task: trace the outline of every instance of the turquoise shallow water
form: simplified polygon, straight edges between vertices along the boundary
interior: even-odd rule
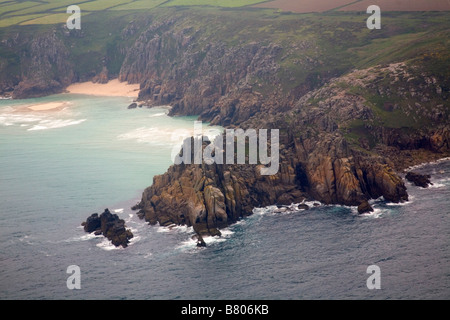
[[[387,204],[383,199],[374,200],[375,214],[357,216],[355,208],[339,206],[322,206],[306,211],[275,213],[272,207],[256,209],[253,215],[224,230],[222,238],[207,238],[208,248],[196,249],[192,229],[184,227],[168,228],[147,226],[130,209],[139,199],[144,188],[151,184],[154,175],[163,173],[171,165],[170,156],[173,147],[194,129],[194,117],[169,118],[165,107],[127,110],[130,99],[97,97],[64,94],[38,99],[10,101],[0,100],[0,299],[335,299],[415,299],[450,298],[450,260],[449,231],[450,161],[420,167],[415,170],[431,173],[434,186],[427,190],[408,185],[411,201],[402,205]],[[124,219],[135,235],[129,248],[117,250],[103,238],[85,234],[80,225],[92,212],[101,212],[107,207]],[[16,111],[25,104],[51,101],[70,101],[72,105],[58,112],[25,113]],[[381,290],[367,290],[367,267],[373,263],[381,268]],[[66,268],[71,265],[79,265],[81,272],[81,290],[68,290]]]

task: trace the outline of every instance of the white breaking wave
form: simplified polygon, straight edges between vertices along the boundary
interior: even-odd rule
[[[181,149],[182,144],[185,139],[194,135],[194,130],[184,129],[165,128],[153,127],[140,127],[128,132],[117,136],[118,140],[132,140],[141,143],[156,145],[161,146],[167,146],[171,148],[180,146]],[[202,134],[206,136],[211,140],[215,137],[221,133],[218,129],[210,128],[204,128]]]
[[[165,226],[160,226],[157,228],[157,232],[162,233],[174,232],[191,234],[194,233],[193,227],[191,226],[189,227],[185,225],[181,225],[171,224],[173,225]]]
[[[168,114],[166,113],[157,113],[149,116],[150,118],[157,117],[165,116]]]
[[[70,119],[65,120],[59,119],[55,119],[57,120],[43,120],[38,123],[31,128],[27,129],[27,131],[45,130],[65,127],[75,125],[82,123],[88,119],[82,119],[78,120]]]
[[[73,237],[62,241],[65,242],[74,242],[85,241],[93,239],[102,237],[101,235],[97,236],[93,233],[88,233],[81,236]]]
[[[75,119],[67,118],[72,112],[62,111],[58,112],[57,118],[54,113],[50,115],[46,113],[30,112],[17,112],[18,108],[16,107],[5,107],[0,114],[0,125],[5,126],[10,126],[31,127],[26,130],[31,131],[53,129],[60,128],[68,126],[77,125],[87,120],[85,119]]]
[[[428,189],[429,188],[443,188],[447,187],[447,185],[440,183],[433,183],[433,185],[429,185]]]
[[[362,218],[379,218],[386,214],[390,213],[392,209],[388,208],[395,206],[405,206],[411,204],[413,201],[414,197],[410,196],[408,202],[394,203],[388,202],[382,197],[375,199],[370,199],[368,202],[372,207],[374,211],[362,214],[358,213],[358,206],[332,205],[327,205],[322,203],[318,201],[306,201],[288,206],[283,206],[279,207],[275,205],[259,208],[253,208],[253,215],[260,216],[268,215],[273,216],[282,215],[305,212],[305,209],[298,208],[299,205],[304,204],[309,205],[309,210],[313,210],[314,208],[327,207],[339,207],[346,208],[350,210],[352,215],[361,217]],[[382,207],[387,206],[389,207]]]
[[[326,205],[318,201],[304,201],[300,203],[294,203],[290,205],[287,205],[279,207],[275,205],[259,208],[254,208],[253,210],[253,214],[260,215],[264,215],[268,214],[273,215],[283,215],[301,212],[305,211],[307,210],[298,206],[302,205],[306,205],[311,209],[318,207],[322,207]]]
[[[182,251],[187,250],[187,251],[197,249],[197,240],[191,238],[190,239],[180,242],[175,248],[175,249],[184,250]],[[222,234],[222,236],[204,236],[203,239],[207,247],[213,245],[214,243],[218,243],[222,242],[227,241],[228,237],[227,237]]]
[[[118,138],[120,140],[133,140],[139,143],[143,143],[161,145],[166,145],[171,142],[169,138],[171,137],[172,131],[167,129],[153,128],[141,127],[133,130],[129,132],[119,135]]]
[[[385,211],[379,208],[372,208],[375,210],[372,212],[364,213],[358,216],[365,218],[369,218],[376,219],[381,217]]]
[[[13,114],[5,113],[0,115],[0,125],[7,126],[11,126],[16,125],[22,127],[31,127],[26,131],[31,131],[53,129],[80,124],[88,119],[58,119],[42,115],[26,114]]]
[[[128,245],[130,246],[134,244],[135,243],[139,242],[141,240],[141,236],[135,234],[135,231],[132,230],[133,236],[134,237],[129,240],[129,244]]]
[[[30,123],[42,121],[45,118],[42,116],[33,115],[25,114],[4,113],[0,115],[0,125],[9,126],[13,125],[30,124]]]
[[[103,241],[102,241],[96,245],[98,247],[104,250],[109,251],[115,250],[119,250],[123,247],[117,247],[111,243],[112,242],[105,237],[104,237]]]
[[[229,229],[230,228],[220,229],[221,235],[222,236],[203,236],[203,239],[207,247],[213,244],[218,243],[224,242],[226,241],[233,236],[235,232]],[[188,239],[180,242],[175,248],[176,249],[184,251],[192,251],[198,249],[197,244],[197,240],[192,236]],[[192,234],[194,233],[192,227],[190,227],[186,230],[192,232]]]
[[[220,230],[221,234],[221,238],[222,237],[228,238],[232,236],[235,232],[229,229],[230,228],[227,228]]]
[[[442,163],[440,162],[450,161],[450,157],[445,157],[447,158],[442,158],[435,161],[426,162],[424,163],[412,166],[411,166],[404,170],[405,172],[417,169],[424,167],[428,165],[432,165]]]
[[[405,202],[401,202],[397,203],[391,202],[385,204],[388,206],[404,206],[408,205],[412,203],[412,201],[409,201]]]

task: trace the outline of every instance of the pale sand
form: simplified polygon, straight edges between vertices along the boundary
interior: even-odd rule
[[[114,79],[105,84],[94,83],[92,82],[76,83],[69,86],[66,90],[68,93],[79,94],[93,95],[100,96],[121,96],[134,98],[138,97],[140,85],[138,84],[129,84],[126,82],[121,82],[120,83],[118,79]]]
[[[69,103],[67,102],[50,102],[48,103],[44,103],[27,106],[26,108],[33,111],[53,111],[60,110],[65,107],[69,105]]]
[[[14,107],[13,113],[14,112],[53,112],[62,110],[66,107],[70,106],[71,104],[70,102],[66,101],[58,101],[56,102],[40,103],[28,105],[21,105]]]

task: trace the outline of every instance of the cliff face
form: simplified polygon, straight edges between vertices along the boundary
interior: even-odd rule
[[[127,82],[141,83],[140,100],[145,100],[148,105],[172,105],[171,115],[199,115],[201,120],[226,126],[236,126],[260,112],[274,113],[289,109],[296,99],[328,79],[338,73],[331,71],[324,73],[320,81],[309,81],[309,78],[317,77],[318,60],[324,53],[314,40],[296,39],[287,45],[274,36],[259,38],[231,33],[236,31],[231,22],[219,21],[225,25],[207,26],[208,21],[204,21],[201,25],[195,25],[191,18],[182,15],[154,23],[136,39],[135,43],[129,48],[120,72],[119,79]],[[303,79],[294,87],[285,86],[286,79],[293,76],[291,66],[282,62],[295,60],[297,72],[299,68]],[[258,32],[257,27],[253,26],[247,33]],[[302,53],[308,55],[303,58]],[[314,54],[318,56],[310,58]]]
[[[271,176],[260,175],[260,165],[173,165],[165,174],[155,177],[153,185],[145,190],[140,205],[140,216],[152,224],[191,224],[199,234],[218,234],[217,230],[252,212],[253,207],[277,204],[288,205],[307,199],[313,199],[328,204],[358,205],[367,200],[383,196],[387,201],[400,202],[409,200],[403,180],[396,171],[421,161],[449,155],[449,109],[443,106],[449,94],[439,89],[445,84],[433,80],[413,66],[400,63],[355,71],[333,80],[321,88],[310,92],[297,101],[289,111],[271,115],[260,113],[241,123],[243,128],[280,129],[280,164],[278,173]],[[374,93],[384,98],[380,101],[371,101]],[[396,85],[404,90],[392,90]],[[383,94],[378,93],[386,90],[393,91]],[[411,84],[414,77],[417,83]],[[409,124],[403,127],[402,122]],[[246,93],[240,99],[245,99]]]
[[[190,28],[186,28],[175,33],[171,30],[160,33],[154,32],[144,33],[136,42],[135,46],[129,50],[120,74],[120,81],[141,82],[141,89],[139,98],[148,102],[153,105],[172,104],[171,115],[200,115],[203,120],[227,125],[232,124],[237,125],[243,120],[261,111],[262,100],[256,95],[245,99],[245,103],[250,105],[243,107],[241,102],[242,92],[246,90],[251,92],[251,86],[247,84],[248,79],[258,76],[277,81],[276,73],[279,68],[274,60],[280,50],[278,46],[273,44],[265,45],[261,43],[248,43],[229,48],[223,43],[217,40],[199,48],[197,46],[200,36]],[[221,106],[226,95],[227,100],[227,110]]]
[[[318,200],[328,204],[358,205],[365,200],[382,196],[389,201],[397,202],[409,200],[403,181],[382,157],[368,157],[350,148],[344,139],[338,134],[331,134],[323,140],[307,139],[303,140],[297,139],[290,135],[283,136],[281,144],[280,167],[277,174],[270,176],[263,176],[260,172],[261,165],[172,165],[165,174],[154,177],[153,185],[144,191],[139,208],[139,215],[151,224],[169,225],[174,223],[192,225],[195,231],[201,234],[218,234],[217,230],[235,222],[240,218],[252,214],[252,208],[276,204],[287,205],[309,199]]]
[[[314,199],[329,204],[359,205],[370,199],[382,196],[388,201],[399,202],[408,200],[407,190],[398,172],[410,165],[449,155],[449,133],[448,86],[442,73],[429,73],[422,58],[356,70],[347,64],[350,54],[343,56],[344,62],[333,59],[332,54],[340,56],[343,44],[334,38],[326,39],[336,53],[327,50],[320,36],[299,37],[293,32],[285,42],[273,37],[249,39],[242,35],[230,42],[218,34],[224,31],[213,32],[198,27],[190,20],[188,24],[183,16],[155,23],[139,36],[133,46],[129,49],[120,73],[120,80],[141,83],[140,99],[151,105],[171,104],[171,115],[198,115],[201,120],[231,128],[254,129],[278,129],[280,133],[280,157],[279,170],[275,175],[265,176],[260,173],[261,165],[184,164],[171,166],[165,174],[155,177],[152,186],[146,189],[139,205],[139,216],[152,224],[188,224],[200,234],[217,234],[219,229],[251,213],[254,207],[276,204],[289,205],[307,199]],[[436,60],[449,64],[446,58],[432,57]],[[307,31],[318,32],[304,26],[300,34]],[[344,34],[349,44],[353,38]],[[282,25],[285,33],[288,26]]]
[[[31,37],[24,34],[18,34],[14,37],[3,42],[3,46],[14,48],[21,48],[18,53],[20,61],[20,78],[10,79],[4,83],[4,87],[13,89],[12,97],[17,99],[43,96],[60,92],[68,85],[72,83],[74,79],[74,68],[69,59],[70,54],[62,40],[57,36],[56,32],[50,31],[49,32],[39,33]]]

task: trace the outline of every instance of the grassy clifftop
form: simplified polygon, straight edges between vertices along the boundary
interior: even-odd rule
[[[82,29],[70,31],[63,26],[69,15],[64,13],[68,2],[62,1],[33,2],[3,1],[0,5],[1,24],[8,25],[8,20],[31,14],[46,14],[46,19],[11,25],[0,29],[1,82],[13,78],[17,81],[24,73],[23,52],[29,51],[30,40],[42,34],[53,33],[63,42],[69,53],[69,59],[79,80],[86,79],[99,73],[105,64],[112,76],[118,75],[128,47],[132,45],[139,35],[151,25],[172,19],[178,21],[171,26],[174,31],[191,28],[192,32],[199,33],[196,44],[200,50],[213,41],[220,41],[231,47],[253,42],[278,44],[282,49],[276,59],[280,67],[278,74],[282,81],[282,87],[289,90],[305,82],[321,85],[322,79],[343,74],[354,68],[365,68],[376,65],[415,59],[424,63],[428,69],[432,69],[443,76],[448,76],[446,65],[448,61],[450,20],[448,12],[410,13],[384,13],[382,30],[368,30],[365,24],[368,14],[336,12],[316,14],[297,14],[268,9],[245,8],[189,7],[172,7],[177,1],[146,1],[148,6],[139,7],[141,1],[120,2],[120,6],[113,1],[87,1],[79,3],[82,10]],[[253,83],[270,91],[270,83],[264,83],[264,79],[254,78]],[[240,6],[256,1],[239,1]],[[129,10],[133,6],[139,10]]]

